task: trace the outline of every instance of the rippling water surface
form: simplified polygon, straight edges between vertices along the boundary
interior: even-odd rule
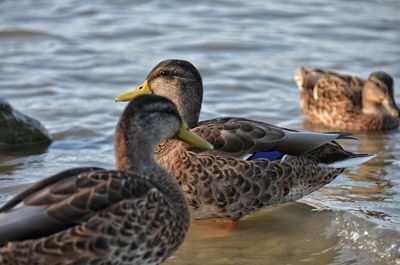
[[[72,0],[58,1],[0,1],[0,97],[8,99],[16,108],[42,121],[56,141],[45,151],[37,150],[0,154],[0,203],[4,201],[30,183],[67,168],[78,166],[114,167],[113,144],[114,126],[125,104],[112,103],[114,96],[141,83],[150,69],[163,58],[181,58],[193,62],[200,70],[204,78],[205,92],[202,119],[223,115],[241,115],[297,129],[315,129],[304,123],[298,103],[298,93],[292,78],[295,69],[303,65],[324,67],[365,76],[375,70],[383,70],[393,75],[396,83],[400,83],[400,2],[396,0],[378,1],[296,1],[292,0],[270,1],[255,0],[251,1],[220,0],[194,1],[173,0],[169,1],[80,1]],[[352,150],[377,154],[377,158],[362,166],[347,171],[329,185],[299,202],[270,208],[244,219],[235,231],[226,238],[208,239],[201,236],[206,232],[226,226],[225,222],[212,220],[193,222],[188,239],[167,264],[400,264],[400,142],[400,132],[396,131],[358,135],[360,141],[343,143]],[[400,92],[397,88],[396,96],[399,103]]]

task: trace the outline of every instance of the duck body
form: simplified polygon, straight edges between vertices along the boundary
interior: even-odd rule
[[[235,221],[267,205],[297,200],[327,184],[339,175],[346,167],[360,164],[372,158],[372,156],[352,153],[344,150],[334,140],[348,137],[344,134],[301,132],[283,128],[263,122],[237,117],[225,117],[199,122],[198,118],[202,99],[202,87],[201,78],[196,68],[188,62],[180,60],[166,60],[155,66],[139,89],[116,98],[121,101],[128,100],[139,94],[159,94],[170,98],[175,103],[183,118],[187,120],[195,133],[212,144],[215,148],[210,151],[202,151],[172,140],[165,141],[158,145],[155,152],[157,161],[174,177],[183,190],[192,210],[192,216],[199,218],[224,217]],[[185,102],[184,98],[193,99]]]
[[[396,129],[399,125],[399,110],[394,99],[393,84],[393,80],[387,73],[381,72],[372,72],[367,81],[355,76],[341,74],[331,71],[327,71],[315,68],[308,68],[302,67],[296,71],[295,79],[300,91],[300,101],[303,112],[308,120],[313,123],[319,123],[338,130],[354,132],[387,130]]]
[[[176,180],[184,192],[191,208],[193,217],[199,219],[221,217],[235,221],[263,207],[275,204],[295,201],[315,191],[334,180],[344,169],[352,163],[358,164],[371,158],[364,155],[357,155],[344,150],[334,142],[325,144],[313,151],[300,155],[287,155],[280,159],[263,159],[246,160],[229,156],[225,156],[189,151],[187,147],[174,140],[169,140],[164,143],[163,148],[156,149],[156,159]],[[347,165],[334,164],[341,161],[348,161],[355,159]]]
[[[6,265],[77,264],[159,264],[181,244],[188,226],[188,215],[183,218],[175,209],[176,205],[155,186],[140,174],[127,172],[86,169],[73,169],[46,179],[38,183],[39,189],[32,188],[25,191],[14,203],[3,206],[0,215],[1,225],[0,229],[2,244],[6,244],[0,249],[0,263]],[[6,222],[10,219],[14,221],[7,226]]]
[[[103,264],[123,265],[142,264],[160,264],[177,249],[183,241],[189,226],[190,214],[187,202],[178,184],[174,182],[169,174],[155,162],[153,152],[155,146],[162,140],[181,135],[183,130],[186,137],[194,137],[200,146],[210,148],[209,144],[180,128],[182,121],[174,105],[169,100],[156,96],[145,96],[131,102],[122,114],[116,130],[115,141],[116,154],[124,154],[116,157],[118,170],[105,170],[97,168],[78,168],[68,170],[44,179],[17,195],[0,208],[0,265],[35,265],[50,264],[54,265]],[[164,120],[168,121],[165,126],[159,124]]]

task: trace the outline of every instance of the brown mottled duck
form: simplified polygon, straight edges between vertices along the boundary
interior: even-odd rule
[[[295,80],[300,90],[300,94],[301,106],[306,117],[311,123],[319,123],[333,128],[337,130],[353,132],[389,130],[399,127],[399,109],[396,104],[394,97],[394,82],[392,77],[388,74],[384,72],[372,72],[366,81],[356,76],[346,75],[331,71],[327,71],[315,68],[306,68],[302,67],[296,71]]]
[[[158,96],[142,96],[132,101],[121,115],[116,131],[115,147],[118,171],[95,168],[78,168],[67,170],[38,182],[17,195],[0,208],[0,265],[42,265],[99,264],[125,265],[160,264],[177,249],[182,242],[188,229],[190,218],[188,205],[179,186],[164,169],[155,162],[153,151],[155,146],[162,140],[170,138],[180,138],[201,148],[213,148],[210,144],[190,132],[179,116],[177,109],[169,100]]]
[[[265,206],[297,200],[327,184],[337,177],[346,167],[360,164],[370,159],[368,155],[350,153],[333,140],[347,137],[346,135],[302,132],[281,128],[267,123],[241,118],[227,117],[198,122],[202,101],[203,90],[201,77],[198,71],[191,63],[181,60],[166,60],[155,66],[141,86],[116,98],[116,101],[127,101],[141,94],[154,94],[166,96],[175,103],[182,117],[196,133],[214,145],[214,151],[201,152],[187,145],[172,139],[162,142],[156,149],[156,159],[178,181],[186,196],[195,218],[225,217],[235,222],[241,218]]]

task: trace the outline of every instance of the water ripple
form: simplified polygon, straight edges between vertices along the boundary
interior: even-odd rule
[[[18,109],[42,121],[56,140],[48,150],[18,154],[0,154],[0,201],[4,201],[27,184],[70,167],[87,166],[114,167],[112,144],[115,125],[125,104],[112,102],[115,96],[140,84],[154,65],[164,58],[180,58],[192,61],[200,70],[205,88],[203,111],[201,117],[205,119],[223,115],[235,115],[257,119],[296,129],[318,129],[304,122],[298,103],[298,92],[292,77],[296,68],[302,65],[330,68],[367,77],[372,70],[385,70],[394,76],[397,88],[400,80],[400,2],[396,0],[309,1],[305,3],[289,0],[267,3],[261,0],[247,1],[220,0],[191,2],[182,0],[162,1],[129,1],[125,0],[86,2],[75,0],[57,1],[0,1],[0,97],[6,98]],[[400,182],[398,175],[400,168],[400,132],[396,130],[391,132],[357,135],[359,142],[344,142],[345,147],[354,151],[377,154],[377,158],[360,167],[348,170],[331,184],[301,201],[322,210],[299,204],[246,219],[234,238],[212,242],[199,240],[195,232],[207,230],[210,224],[194,223],[189,242],[170,264],[258,264],[286,262],[292,264],[393,264],[400,262],[395,258],[400,228]],[[396,97],[400,98],[400,89],[395,90]]]

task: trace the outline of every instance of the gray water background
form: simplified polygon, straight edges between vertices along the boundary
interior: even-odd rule
[[[33,182],[70,167],[87,166],[114,167],[113,144],[114,127],[125,104],[117,104],[112,101],[115,96],[140,84],[152,67],[162,59],[177,58],[189,60],[199,68],[203,78],[205,90],[202,119],[226,115],[234,115],[256,119],[296,129],[316,129],[304,123],[298,101],[298,91],[293,81],[293,73],[297,67],[305,65],[332,69],[365,77],[372,71],[385,70],[393,76],[397,85],[400,79],[400,0],[376,1],[290,1],[261,1],[210,0],[200,1],[131,1],[21,0],[17,1],[0,1],[0,97],[5,98],[16,108],[40,120],[49,130],[55,141],[45,152],[34,150],[0,154],[0,203]],[[225,228],[226,223],[216,220],[193,222],[186,242],[166,264],[400,264],[400,231],[399,130],[389,132],[357,135],[359,141],[347,141],[343,143],[350,150],[377,154],[377,158],[362,166],[348,170],[329,185],[298,202],[266,209],[242,221],[234,232],[224,238],[214,239],[204,238],[202,234]],[[400,93],[398,88],[395,93],[399,103]]]

